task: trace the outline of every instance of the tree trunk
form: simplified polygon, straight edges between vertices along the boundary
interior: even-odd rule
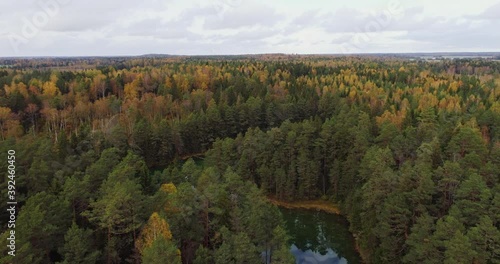
[[[107,244],[107,263],[110,264],[111,264],[111,260],[110,247],[109,249],[111,237],[110,227],[108,227],[107,236],[108,243]]]

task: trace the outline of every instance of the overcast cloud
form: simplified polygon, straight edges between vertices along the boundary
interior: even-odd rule
[[[43,0],[25,1],[1,0],[0,5],[0,56],[38,56],[137,55],[154,53],[188,55],[197,55],[275,53],[297,53],[301,54],[338,53],[477,51],[500,51],[500,2],[491,0],[423,0],[419,1],[393,0],[317,0],[297,1],[285,0],[263,1],[226,0],[204,1],[174,0],[119,0]]]

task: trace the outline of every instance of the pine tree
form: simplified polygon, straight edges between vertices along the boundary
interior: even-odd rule
[[[273,231],[272,247],[271,255],[270,260],[271,258],[271,263],[276,264],[286,264],[294,262],[294,258],[290,251],[288,244],[289,237],[285,229],[281,226],[277,226]]]
[[[96,250],[93,244],[92,231],[90,230],[82,229],[77,226],[74,221],[71,227],[65,235],[65,243],[60,252],[64,259],[63,264],[88,264],[97,263],[100,253],[98,250]]]
[[[260,257],[259,252],[256,247],[251,241],[248,235],[243,232],[239,232],[241,233],[234,234],[231,239],[231,242],[233,246],[233,253],[232,251],[234,257],[235,263],[243,263],[241,264],[247,263],[249,264],[254,263],[258,263],[261,261]]]
[[[478,253],[474,259],[480,263],[500,263],[500,232],[498,228],[494,226],[492,220],[487,216],[482,216],[479,223],[468,231],[467,235],[470,239],[471,244],[473,250]]]
[[[468,226],[473,226],[480,222],[479,221],[481,216],[487,214],[488,207],[491,196],[491,191],[486,185],[483,179],[477,173],[473,173],[469,175],[468,179],[462,182],[459,187],[457,191],[455,204],[460,211],[463,218],[464,223]]]
[[[159,237],[158,239],[154,240],[151,246],[145,248],[142,255],[142,263],[147,264],[161,264],[166,263],[177,264],[181,264],[181,252],[178,250],[173,242],[168,240],[163,237]]]
[[[380,259],[384,263],[393,263],[402,257],[401,252],[405,252],[405,243],[404,239],[405,235],[409,233],[409,227],[411,212],[405,202],[404,198],[396,194],[390,194],[388,198],[385,199],[382,206],[381,211],[377,216],[378,224],[375,230],[380,243],[378,250],[381,255]]]
[[[112,236],[117,236],[126,235],[132,237],[132,243],[135,242],[137,230],[142,224],[144,206],[144,197],[141,191],[141,186],[131,179],[135,173],[135,169],[127,164],[116,168],[103,183],[99,191],[99,195],[98,199],[90,203],[90,209],[83,213],[88,219],[106,233],[107,240],[106,257],[108,263],[113,262],[116,257],[117,250],[115,247],[116,239]]]
[[[438,249],[439,254],[436,258],[437,261],[441,263],[443,262],[445,257],[444,254],[447,248],[447,244],[450,239],[454,236],[455,232],[461,232],[459,233],[465,232],[465,228],[462,223],[453,216],[449,215],[443,218],[438,220],[436,226],[436,230],[433,235],[431,240],[434,245]]]
[[[196,251],[196,258],[194,259],[193,264],[210,264],[214,263],[213,254],[213,253],[210,249],[206,248],[201,245],[200,245]]]
[[[472,263],[474,258],[478,253],[472,249],[472,245],[468,237],[461,232],[462,231],[457,230],[454,235],[450,239],[450,240],[445,242],[446,250],[444,254],[445,258],[443,264],[465,264]]]
[[[418,218],[415,224],[411,229],[411,232],[408,238],[405,242],[407,244],[408,248],[406,255],[402,259],[404,263],[432,263],[439,264],[439,253],[433,243],[432,234],[435,230],[435,226],[434,219],[430,216],[428,214],[424,214]]]

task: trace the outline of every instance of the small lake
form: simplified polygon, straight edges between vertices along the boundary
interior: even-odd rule
[[[296,264],[354,264],[361,263],[360,257],[355,248],[355,241],[348,229],[349,223],[344,217],[334,214],[330,214],[320,211],[312,210],[279,208],[286,222],[287,231],[291,238],[291,251],[296,260]]]

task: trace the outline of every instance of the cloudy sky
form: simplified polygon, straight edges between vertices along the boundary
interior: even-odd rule
[[[278,53],[316,54],[322,53],[425,52],[456,51],[500,51],[500,0],[421,0],[417,1],[397,0],[276,0],[272,1],[226,0],[203,1],[189,0],[82,0],[0,0],[0,56],[36,56],[137,55],[153,53],[195,55]]]

